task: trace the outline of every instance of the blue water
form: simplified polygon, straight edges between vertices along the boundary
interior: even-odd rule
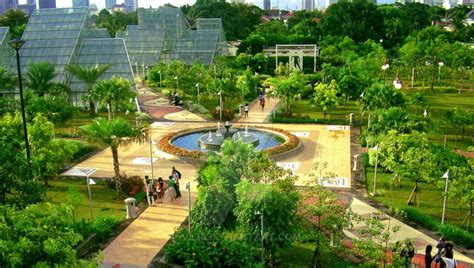
[[[253,130],[249,130],[247,133],[252,134],[257,136],[259,140],[259,145],[254,149],[258,151],[273,147],[283,143],[285,141],[280,137],[267,132],[257,131]],[[173,145],[190,150],[207,151],[207,149],[200,148],[198,143],[198,139],[201,135],[209,133],[205,131],[203,132],[197,132],[185,135],[175,139],[172,142]]]

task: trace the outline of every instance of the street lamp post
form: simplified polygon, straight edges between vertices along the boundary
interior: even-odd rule
[[[221,122],[222,120],[222,91],[219,91],[218,96],[219,94],[219,116]]]
[[[259,212],[261,211],[256,211],[255,215],[260,215],[261,223],[261,249],[262,247],[261,254],[261,260],[263,264],[264,262],[264,224],[263,213]]]
[[[387,63],[383,63],[385,64],[381,66],[383,67],[381,67],[384,72],[384,85],[386,85],[386,73],[387,69],[391,66]]]
[[[379,148],[378,144],[373,148],[376,152],[375,165],[374,175],[374,179],[373,190],[372,195],[375,196],[376,194],[376,186],[377,176],[378,160],[379,152]]]
[[[200,87],[199,83],[195,83],[197,84],[195,85],[197,89],[197,105],[200,106]]]
[[[26,42],[23,40],[18,38],[12,40],[8,43],[16,52],[16,57],[18,77],[18,82],[20,94],[20,98],[21,110],[23,126],[24,135],[26,151],[27,162],[28,162],[30,173],[31,171],[31,158],[29,140],[28,141],[27,125],[25,113],[25,106],[24,102],[22,82],[21,71],[20,58],[19,51],[24,44]]]
[[[449,181],[450,175],[450,173],[449,168],[442,177],[446,179],[445,184],[445,189],[444,194],[445,192],[443,203],[442,220],[442,224],[444,224],[445,220],[446,205],[447,201],[447,194]]]
[[[177,76],[175,76],[176,84],[176,91],[178,91],[179,85],[179,77]]]
[[[246,81],[243,81],[242,84],[242,88],[241,86],[242,92],[242,101],[244,102],[245,101],[244,92],[244,88],[246,84]]]
[[[161,70],[159,71],[158,72],[160,80],[160,89],[162,86],[162,77]]]
[[[444,65],[444,62],[439,62],[438,65],[438,83],[440,83],[441,69]]]

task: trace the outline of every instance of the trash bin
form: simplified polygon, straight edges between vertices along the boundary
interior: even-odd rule
[[[355,124],[355,113],[350,113],[350,124],[351,126]]]
[[[136,199],[131,197],[126,199],[125,199],[127,215],[126,217],[127,219],[132,218],[136,218],[137,216],[135,204],[136,200]]]

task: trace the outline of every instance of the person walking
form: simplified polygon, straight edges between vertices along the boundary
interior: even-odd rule
[[[171,176],[169,176],[168,189],[166,191],[166,196],[169,197],[170,197],[171,202],[174,202],[176,199],[175,182],[173,177]]]
[[[262,111],[264,111],[265,102],[265,98],[262,98],[260,101],[260,106],[261,104]]]
[[[244,110],[244,118],[248,118],[249,108],[249,107],[248,103],[245,103]]]
[[[427,245],[425,249],[425,267],[427,268],[431,268],[431,264],[433,260],[433,258],[431,254],[431,252],[433,248],[431,245]]]
[[[181,174],[173,165],[171,175],[173,178],[175,182],[174,188],[175,186],[176,196],[177,198],[181,197],[180,189],[179,188],[179,183],[181,178]]]
[[[454,260],[453,251],[453,245],[449,242],[445,244],[445,249],[444,253],[441,258],[441,263],[444,264],[444,267],[449,268],[455,268],[457,263],[456,264],[456,260]]]
[[[436,245],[437,251],[437,253],[434,260],[436,264],[435,267],[438,267],[438,263],[440,264],[439,266],[440,268],[444,268],[445,267],[445,263],[441,260],[442,255],[444,254],[446,243],[444,236],[440,237],[438,244]]]
[[[160,176],[158,179],[158,182],[156,186],[157,198],[158,203],[163,203],[164,191],[164,183],[162,178]]]

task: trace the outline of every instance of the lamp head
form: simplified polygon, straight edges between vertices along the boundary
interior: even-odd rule
[[[25,41],[19,38],[15,38],[17,39],[14,39],[8,42],[8,43],[13,49],[18,50],[24,45]]]

